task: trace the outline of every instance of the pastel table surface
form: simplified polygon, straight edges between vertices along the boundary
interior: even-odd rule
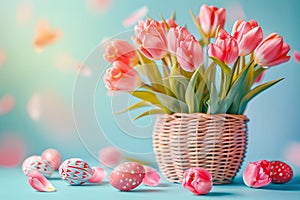
[[[225,199],[252,200],[262,199],[266,200],[285,199],[287,200],[300,199],[300,177],[296,177],[289,183],[282,185],[272,184],[264,188],[258,189],[252,189],[245,186],[242,181],[241,177],[237,177],[232,184],[224,185],[214,185],[212,190],[208,195],[196,196],[183,188],[178,184],[169,183],[165,180],[157,187],[140,186],[134,190],[127,192],[121,192],[112,187],[109,183],[107,177],[102,184],[94,185],[71,186],[60,179],[57,171],[50,180],[51,182],[57,190],[56,192],[48,193],[37,192],[32,189],[28,183],[26,177],[20,168],[0,168],[0,200],[28,200],[35,199],[42,200],[51,199],[60,200],[77,199],[118,200],[144,200],[148,199],[155,200],[173,200],[182,199],[186,200],[193,199],[200,199],[204,200],[209,199]]]

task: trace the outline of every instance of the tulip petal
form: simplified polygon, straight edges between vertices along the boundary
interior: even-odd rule
[[[160,184],[161,177],[160,176],[157,171],[153,168],[148,166],[144,166],[145,170],[145,176],[143,180],[143,184],[147,185],[148,186],[156,186]]]
[[[224,62],[224,54],[220,48],[214,44],[210,44],[208,47],[208,55],[212,57],[218,58],[220,61]]]
[[[28,175],[28,181],[31,186],[31,187],[40,192],[54,192],[56,190],[53,186],[43,175],[36,171],[31,171]]]
[[[92,174],[91,172],[92,176],[88,179],[88,182],[93,183],[101,183],[105,178],[107,174],[107,173],[103,168],[97,167],[93,167],[91,168],[92,170]]]
[[[240,49],[239,55],[244,56],[245,56],[251,53],[262,40],[263,39],[263,35],[261,27],[256,27],[254,28],[248,32],[249,33],[244,34],[243,39],[240,41],[239,46],[239,51]]]

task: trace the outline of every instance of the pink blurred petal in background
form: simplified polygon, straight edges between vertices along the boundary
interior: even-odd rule
[[[6,59],[6,54],[4,50],[0,49],[0,66],[1,68],[4,64]]]
[[[60,53],[55,56],[54,63],[59,69],[66,72],[73,71],[76,67],[78,63],[78,62],[73,56],[68,53]]]
[[[16,19],[19,24],[24,25],[28,24],[33,17],[34,9],[32,3],[28,1],[20,3],[16,9]]]
[[[41,107],[41,99],[39,95],[37,94],[33,94],[30,99],[27,106],[27,111],[29,115],[34,121],[38,121],[40,119],[42,110]]]
[[[122,22],[124,23],[122,23],[124,27],[128,27],[135,24],[136,23],[147,15],[148,11],[148,10],[147,6],[144,6],[134,12],[127,18]]]
[[[92,72],[90,68],[86,65],[82,64],[79,64],[77,70],[78,73],[83,76],[87,77],[91,76]]]
[[[8,94],[8,95],[3,96],[1,100],[0,98],[0,115],[2,115],[6,114],[12,110],[15,106],[15,101],[14,97]]]
[[[53,134],[58,134],[55,136],[63,137],[61,136],[66,136],[69,134],[73,133],[75,129],[71,107],[57,94],[53,92],[50,92],[42,94],[41,98],[43,103],[42,106],[42,113],[41,120],[44,125],[49,129],[53,131]]]
[[[28,102],[27,109],[29,116],[33,119],[40,122],[46,129],[50,130],[53,137],[58,137],[58,139],[64,137],[69,137],[75,130],[75,126],[73,121],[73,117],[72,113],[71,108],[56,92],[52,91],[48,91],[40,93],[35,93]]]
[[[234,2],[234,3],[230,1],[227,2],[231,2],[229,6],[228,4],[228,9],[226,9],[231,11],[229,12],[227,12],[228,17],[229,21],[234,22],[239,19],[245,20],[247,19],[246,14],[242,6],[242,5],[235,1]]]
[[[0,137],[0,166],[9,167],[14,167],[20,165],[26,153],[24,141],[18,136],[14,134],[8,134],[8,133],[1,136]]]
[[[295,165],[300,166],[300,142],[294,142],[290,144],[287,148],[285,152],[285,158],[291,163]]]
[[[62,34],[61,31],[52,28],[49,24],[49,22],[44,20],[45,21],[41,21],[37,24],[36,29],[35,35],[33,40],[33,44],[35,48],[38,52],[40,51],[47,46],[55,42],[60,38]]]
[[[293,51],[293,56],[294,60],[298,63],[300,63],[300,52],[296,50]]]
[[[95,13],[102,13],[107,12],[110,8],[113,2],[113,0],[88,0],[88,5],[90,10]]]
[[[83,76],[87,76],[85,77],[91,76],[92,73],[90,68],[86,65],[82,63],[78,60],[68,53],[59,53],[61,54],[57,54],[54,60],[55,65],[61,70],[67,72],[75,72]]]
[[[99,161],[103,164],[107,166],[113,166],[117,164],[121,161],[122,157],[122,153],[115,147],[111,146],[103,148],[99,152]]]

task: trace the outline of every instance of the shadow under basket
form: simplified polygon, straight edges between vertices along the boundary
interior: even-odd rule
[[[181,183],[183,178],[184,171],[192,167],[203,167],[211,173],[214,184],[224,184],[232,182],[242,163],[244,158],[247,144],[247,125],[248,119],[245,115],[218,114],[212,115],[200,113],[187,114],[185,113],[176,113],[171,115],[166,114],[158,116],[154,129],[153,136],[153,147],[157,162],[161,172],[166,177],[168,181],[176,183]]]

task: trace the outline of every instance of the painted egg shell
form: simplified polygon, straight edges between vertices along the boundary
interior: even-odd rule
[[[55,171],[56,170],[57,170],[62,162],[61,155],[56,149],[49,149],[45,150],[42,154],[42,158],[46,160],[51,164]]]
[[[109,180],[111,185],[117,189],[123,191],[127,191],[131,190],[135,188],[141,184],[145,176],[145,171],[144,167],[140,164],[135,162],[124,162],[126,163],[122,163],[119,165],[111,172]]]
[[[42,174],[47,177],[50,177],[52,174],[54,170],[50,163],[46,160],[43,159],[39,156],[38,156],[34,155],[36,156],[31,156],[27,158],[23,161],[22,168],[23,171],[25,175],[28,175],[33,170],[38,172]]]
[[[61,165],[60,164],[59,171],[60,177],[71,185],[80,185],[88,181],[88,180],[91,176],[92,169],[91,168],[86,162],[81,159],[77,158],[73,158],[65,160]]]

